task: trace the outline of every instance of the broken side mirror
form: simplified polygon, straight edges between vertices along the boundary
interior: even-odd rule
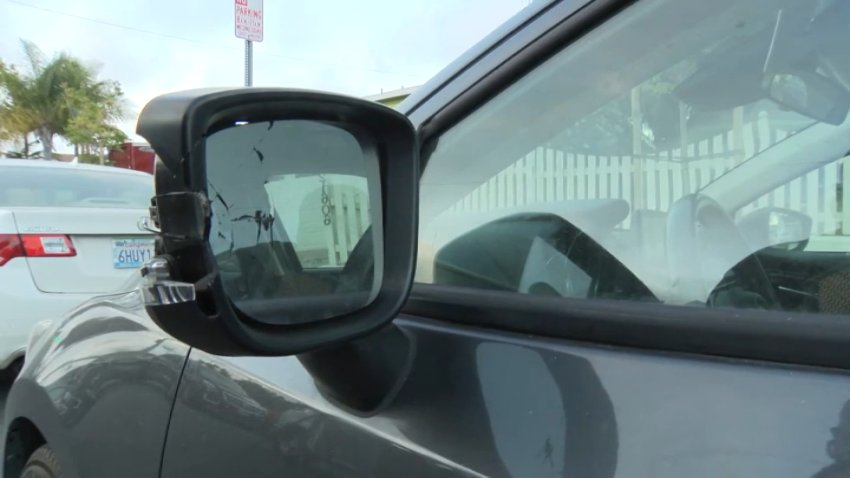
[[[138,131],[157,150],[156,193],[153,215],[159,232],[156,258],[146,267],[144,291],[148,314],[170,335],[207,352],[230,355],[290,355],[355,339],[378,329],[393,319],[407,296],[412,280],[415,248],[418,163],[415,131],[406,117],[389,108],[364,100],[314,92],[254,88],[189,91],[162,96],[150,101],[139,118]]]

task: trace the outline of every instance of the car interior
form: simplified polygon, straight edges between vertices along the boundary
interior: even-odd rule
[[[850,260],[846,244],[817,249],[812,243],[831,239],[827,230],[814,239],[816,222],[804,212],[761,204],[754,212],[752,205],[778,187],[792,183],[846,156],[850,87],[850,65],[836,49],[850,33],[836,24],[850,19],[850,7],[844,2],[784,2],[779,10],[774,2],[725,2],[711,2],[694,30],[676,30],[687,38],[672,37],[664,49],[641,49],[648,30],[665,35],[664,17],[674,24],[695,15],[689,2],[678,17],[676,2],[667,2],[655,18],[636,16],[614,21],[604,33],[588,35],[473,113],[441,138],[423,178],[422,228],[434,255],[420,260],[420,269],[434,268],[426,282],[524,293],[718,307],[775,309],[801,312],[848,313],[848,301],[840,293],[850,275]],[[678,121],[685,121],[693,134],[730,131],[733,109],[742,108],[745,114],[775,114],[790,131],[789,135],[755,147],[755,153],[675,198],[667,208],[611,197],[612,204],[584,215],[581,210],[590,200],[528,202],[515,207],[480,206],[480,210],[465,212],[463,202],[508,168],[523,168],[523,159],[541,146],[557,152],[609,150],[611,156],[634,154],[630,127],[622,131],[624,150],[611,138],[596,133],[610,130],[616,107],[628,106],[630,90],[637,87],[647,99],[642,106],[646,131],[653,133],[643,147],[678,143]],[[785,97],[764,86],[766,68],[800,76],[794,88],[803,88],[811,100],[804,107],[787,99],[800,91],[785,91]],[[767,237],[775,228],[798,227],[795,237]],[[651,114],[673,103],[675,115]],[[821,187],[839,188],[835,195],[842,198],[842,180]],[[683,104],[690,115],[680,119],[677,104]],[[748,21],[724,24],[729,15]],[[615,52],[601,60],[593,51]],[[786,18],[806,19],[807,26]],[[718,42],[718,30],[729,34]],[[619,48],[605,48],[615,41]]]

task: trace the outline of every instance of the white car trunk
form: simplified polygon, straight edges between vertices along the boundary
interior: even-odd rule
[[[137,227],[139,220],[149,214],[145,209],[89,208],[11,208],[19,234],[24,235],[36,234],[67,235],[77,253],[69,257],[26,257],[35,284],[42,292],[71,293],[100,293],[113,291],[132,274],[137,273],[140,266],[153,256],[153,236]]]

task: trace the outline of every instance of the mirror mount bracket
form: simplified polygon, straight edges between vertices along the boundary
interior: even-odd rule
[[[390,324],[375,333],[359,339],[299,355],[298,359],[313,378],[319,392],[325,399],[351,414],[364,417],[371,416],[381,411],[393,401],[410,374],[416,355],[416,345],[415,338],[396,325]]]
[[[211,211],[208,199],[203,193],[185,191],[161,194],[156,196],[152,199],[153,204],[150,209],[155,226],[159,229],[163,240],[164,252],[169,252],[184,246],[202,243],[205,239],[207,224]]]

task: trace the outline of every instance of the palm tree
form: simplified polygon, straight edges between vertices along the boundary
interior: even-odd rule
[[[30,135],[38,126],[38,121],[35,112],[25,106],[26,102],[24,99],[27,94],[27,89],[24,81],[20,74],[12,67],[4,64],[0,60],[0,111],[0,141],[21,141],[23,145],[21,156],[27,158],[31,157],[30,146],[38,141],[30,142]]]
[[[82,105],[81,98],[85,99],[86,106],[95,105],[103,110],[103,121],[109,121],[122,117],[123,110],[120,99],[121,91],[114,82],[96,80],[96,73],[77,59],[63,52],[47,62],[41,52],[32,42],[22,41],[28,65],[26,72],[19,72],[13,68],[0,66],[0,130],[24,140],[24,150],[28,149],[28,136],[33,133],[41,144],[44,159],[52,159],[54,136],[65,134]]]

